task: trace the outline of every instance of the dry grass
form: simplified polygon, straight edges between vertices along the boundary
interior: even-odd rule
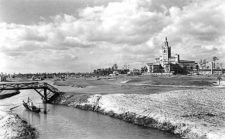
[[[212,86],[215,81],[216,83],[216,77],[198,76],[141,76],[139,77],[134,77],[130,79],[131,80],[127,82],[130,83],[141,83],[153,85],[175,85],[192,86]]]
[[[76,78],[68,79],[64,81],[56,81],[55,80],[54,85],[65,89],[68,85],[70,89],[67,91],[64,89],[66,91],[64,92],[77,93],[100,94],[113,94],[117,93],[130,94],[149,94],[165,92],[176,90],[195,89],[199,89],[206,88],[212,86],[215,81],[216,83],[216,78],[212,77],[196,76],[160,76],[156,77],[152,76],[121,76],[111,79],[105,79],[97,80],[92,78],[88,79],[80,78]]]

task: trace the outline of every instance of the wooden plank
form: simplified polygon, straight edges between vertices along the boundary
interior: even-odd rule
[[[35,91],[37,92],[37,89],[42,89],[46,89],[52,92],[53,94],[60,93],[60,91],[58,89],[51,85],[45,82],[24,82],[18,83],[20,82],[11,83],[12,82],[8,83],[0,83],[0,90],[21,90],[32,89],[36,89]]]
[[[40,95],[41,95],[42,98],[44,98],[44,95],[40,94],[42,93],[36,89],[33,89]]]

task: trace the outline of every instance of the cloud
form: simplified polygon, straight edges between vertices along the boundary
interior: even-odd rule
[[[120,1],[112,1],[96,2],[97,4],[83,7],[76,11],[76,14],[66,12],[61,14],[51,15],[43,17],[42,21],[27,25],[12,23],[0,23],[0,56],[7,58],[4,67],[6,71],[14,68],[19,70],[19,64],[28,67],[33,71],[37,70],[48,71],[88,71],[93,68],[109,66],[114,63],[123,64],[128,64],[137,63],[142,64],[153,61],[155,57],[159,57],[161,47],[165,37],[168,36],[169,42],[172,47],[172,53],[179,53],[182,59],[196,60],[200,58],[209,57],[216,55],[221,59],[225,59],[222,52],[225,50],[224,43],[225,39],[225,12],[224,8],[225,4],[222,0],[210,0],[206,1],[202,0],[193,1],[189,0],[173,0],[169,1],[163,0],[122,0]]]
[[[15,0],[0,0],[0,21],[4,21],[8,23],[27,24],[35,24],[43,19],[48,21],[51,22],[50,18],[48,17],[54,16],[60,14],[68,14],[76,16],[78,10],[90,6],[105,5],[109,2],[122,1],[120,0],[65,0],[29,0],[19,0],[21,1]]]
[[[87,25],[84,27],[84,31],[90,31],[86,34],[86,38],[91,41],[103,41],[121,44],[126,43],[133,45],[142,43],[146,41],[156,33],[162,29],[163,27],[169,23],[169,19],[164,14],[160,13],[147,11],[148,10],[140,6],[140,2],[136,1],[130,1],[126,0],[122,2],[109,3],[106,7],[99,7],[87,8],[81,11],[79,15],[83,20],[82,24]]]

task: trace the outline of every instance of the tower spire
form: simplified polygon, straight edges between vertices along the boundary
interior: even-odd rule
[[[167,35],[165,38],[165,47],[168,47]]]

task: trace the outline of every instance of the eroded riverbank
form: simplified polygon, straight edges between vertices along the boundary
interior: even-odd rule
[[[37,130],[36,132],[35,128],[31,127],[26,121],[21,118],[16,114],[11,113],[7,112],[4,112],[0,111],[0,138],[2,139],[6,139],[23,138],[27,138],[32,139],[37,137],[38,135]]]
[[[78,108],[86,110],[90,110],[99,112],[103,114],[109,115],[116,118],[142,126],[151,127],[167,131],[180,136],[184,138],[195,138],[218,139],[225,138],[225,125],[224,121],[225,117],[225,95],[222,89],[218,89],[212,88],[214,89],[190,90],[181,90],[173,91],[165,93],[145,95],[143,94],[115,94],[99,95],[81,94],[77,95],[69,94],[64,94],[57,98],[54,103],[61,104]]]

